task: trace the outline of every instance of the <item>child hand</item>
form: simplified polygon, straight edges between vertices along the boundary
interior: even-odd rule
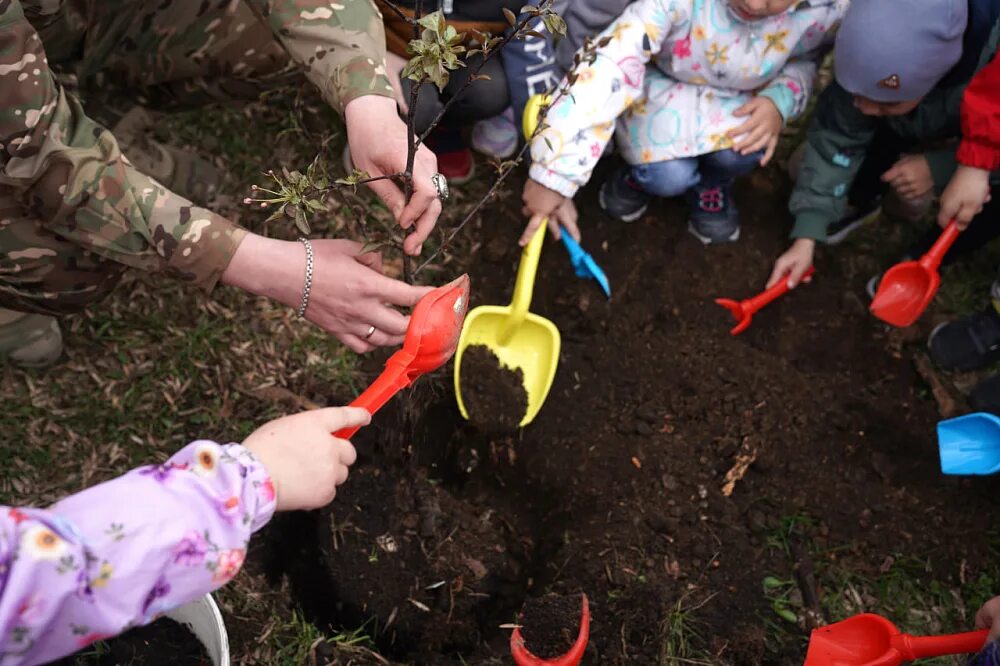
[[[1000,639],[1000,595],[986,602],[978,611],[975,618],[975,625],[977,629],[989,629],[988,641],[994,641]]]
[[[560,225],[565,226],[571,237],[579,241],[580,236],[577,224],[577,212],[571,200],[556,192],[530,179],[526,182],[522,197],[524,204],[522,213],[531,219],[519,241],[521,248],[528,244],[541,224],[543,219],[548,218],[548,225],[554,239],[560,239]]]
[[[899,196],[904,199],[917,199],[929,193],[933,188],[934,184],[929,165],[925,156],[921,155],[905,155],[891,168],[882,175],[881,180],[891,185]]]
[[[331,433],[347,427],[367,425],[372,417],[364,408],[340,407],[308,411],[270,421],[252,433],[244,442],[244,446],[258,458],[270,474],[275,491],[278,511],[317,509],[330,503],[334,498],[337,486],[345,482],[348,476],[348,468],[356,461],[356,451],[349,441],[336,438]]]
[[[803,276],[813,262],[816,241],[812,239],[801,238],[794,241],[791,247],[776,260],[772,273],[765,287],[769,288],[787,276],[789,288],[795,288],[802,280]]]
[[[743,155],[751,154],[760,150],[766,150],[760,164],[764,167],[773,156],[782,129],[784,125],[784,119],[773,101],[766,97],[758,96],[740,107],[732,113],[736,117],[750,116],[748,120],[738,127],[729,131],[728,136],[733,139],[742,136],[733,146],[733,150]]]
[[[965,231],[972,219],[982,211],[983,205],[990,200],[989,171],[960,164],[941,197],[938,224],[942,227],[947,226],[952,219],[956,220],[958,229]]]

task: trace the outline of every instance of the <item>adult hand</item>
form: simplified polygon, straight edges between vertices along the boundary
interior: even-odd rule
[[[882,175],[881,180],[891,185],[899,196],[903,199],[917,199],[927,194],[933,190],[933,178],[926,157],[921,155],[905,155],[891,168]]]
[[[553,237],[559,240],[561,236],[560,225],[564,226],[572,238],[579,241],[580,235],[577,223],[577,212],[572,200],[540,184],[530,178],[525,185],[522,196],[524,204],[522,213],[529,218],[529,222],[519,241],[519,246],[526,246],[531,240],[544,219],[548,218],[548,225]]]
[[[994,641],[1000,639],[1000,595],[986,602],[978,611],[975,618],[975,625],[977,629],[989,629],[988,641]]]
[[[398,115],[395,99],[374,95],[366,95],[353,100],[346,106],[344,114],[353,164],[373,178],[404,172],[406,167],[407,145],[407,128]],[[400,188],[392,179],[378,180],[367,184],[381,198],[404,230],[414,228],[404,241],[404,251],[411,255],[419,255],[424,242],[432,230],[441,211],[441,202],[431,177],[438,172],[436,156],[422,144],[415,154],[412,176],[414,189],[408,205]]]
[[[784,124],[784,120],[780,112],[772,100],[763,96],[757,96],[733,112],[734,117],[749,117],[742,125],[728,132],[729,136],[734,139],[741,137],[733,146],[733,150],[743,155],[750,154],[762,150],[766,151],[760,163],[764,167],[773,156]]]
[[[800,238],[794,241],[791,247],[776,260],[772,273],[767,282],[766,287],[768,288],[779,282],[782,278],[787,278],[789,288],[793,289],[802,281],[804,275],[813,262],[816,241],[812,239]]]
[[[256,456],[268,471],[275,490],[278,511],[317,509],[328,504],[334,499],[337,487],[346,481],[350,466],[356,461],[356,450],[349,441],[334,437],[333,433],[343,428],[367,425],[372,417],[364,408],[339,407],[314,410],[273,420],[253,432],[244,442],[244,446]]]
[[[952,219],[956,220],[958,229],[965,231],[972,219],[982,211],[983,205],[990,200],[989,171],[960,164],[941,197],[938,224],[943,227],[947,226]]]
[[[315,258],[311,294],[305,317],[334,335],[356,352],[363,353],[377,346],[397,345],[402,342],[409,318],[390,306],[411,307],[433,288],[413,286],[382,275],[381,256],[376,252],[361,254],[361,244],[352,241],[331,239],[312,240]],[[306,254],[302,243],[269,239],[249,233],[238,248],[222,278],[223,282],[263,296],[271,297],[296,310],[300,305],[304,286]],[[372,325],[376,330],[369,336]]]

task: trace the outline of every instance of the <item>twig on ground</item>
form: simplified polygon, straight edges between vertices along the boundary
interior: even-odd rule
[[[802,594],[805,613],[806,628],[811,629],[828,624],[829,619],[820,603],[817,591],[818,587],[815,576],[815,570],[812,559],[801,538],[794,534],[790,540],[791,555],[794,557],[793,570],[796,582]]]
[[[950,388],[933,367],[926,354],[919,352],[914,354],[914,364],[919,374],[928,385],[937,404],[939,413],[942,418],[950,418],[959,414],[963,409],[964,400],[959,396],[957,390]]]
[[[265,386],[251,389],[244,387],[236,387],[239,392],[250,397],[267,402],[290,405],[302,409],[312,410],[322,408],[322,406],[286,388],[279,386]]]

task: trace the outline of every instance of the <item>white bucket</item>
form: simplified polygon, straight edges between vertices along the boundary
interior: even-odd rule
[[[227,632],[219,609],[212,596],[208,594],[201,598],[165,613],[165,616],[188,627],[204,646],[214,666],[230,666],[230,658]]]

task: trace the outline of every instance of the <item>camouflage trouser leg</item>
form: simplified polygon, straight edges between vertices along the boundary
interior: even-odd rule
[[[116,286],[126,268],[121,264],[104,259],[46,230],[7,193],[0,189],[0,307],[19,311],[58,315],[78,311],[90,304],[103,298]]]
[[[122,10],[120,3],[93,3],[88,24],[79,24],[79,45],[62,50],[84,54],[81,61],[59,63],[63,71],[76,71],[79,85],[74,91],[84,99],[87,110],[111,104],[123,111],[137,102],[154,110],[195,106],[220,101],[257,99],[263,91],[303,81],[301,73],[264,23],[244,3],[233,0],[207,0],[197,3],[168,0],[156,3],[131,3],[121,12],[110,15],[107,5]],[[26,312],[61,314],[78,311],[108,295],[119,281],[127,267],[93,253],[43,228],[21,205],[12,192],[0,188],[0,307]],[[105,122],[116,114],[96,114]]]
[[[198,3],[179,0],[157,3],[133,3],[140,8],[126,21],[118,14],[110,15],[104,7],[116,4],[97,2],[85,42],[83,59],[75,68],[79,74],[82,94],[85,98],[109,90],[129,95],[135,102],[154,109],[171,109],[191,107],[213,102],[257,99],[262,92],[305,80],[300,70],[270,30],[248,5],[237,0],[208,0]]]

